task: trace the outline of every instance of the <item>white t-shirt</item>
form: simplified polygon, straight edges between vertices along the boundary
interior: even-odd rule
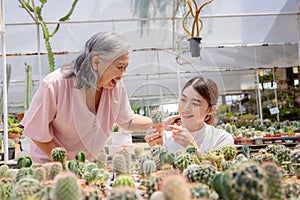
[[[234,141],[232,135],[224,130],[219,129],[214,127],[214,126],[206,124],[204,124],[203,128],[199,130],[194,132],[190,132],[190,133],[194,138],[197,144],[198,144],[199,150],[203,153],[210,151],[214,149],[220,149],[222,146],[227,145],[234,145]],[[172,131],[164,131],[164,147],[166,150],[175,154],[178,150],[185,150],[186,148],[173,141],[172,136]]]

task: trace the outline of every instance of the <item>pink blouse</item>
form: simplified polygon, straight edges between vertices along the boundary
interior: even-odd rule
[[[21,123],[24,127],[23,134],[39,142],[48,142],[52,141],[59,146],[66,148],[68,159],[74,159],[75,154],[79,151],[84,151],[88,160],[93,160],[102,149],[112,129],[114,122],[118,123],[122,127],[129,127],[129,123],[133,119],[134,115],[129,103],[125,87],[123,81],[119,81],[112,90],[103,89],[99,106],[96,115],[89,110],[86,104],[86,94],[84,88],[80,89],[73,88],[76,81],[75,77],[69,78],[64,78],[60,69],[46,76],[41,83],[32,101],[31,105],[25,115]],[[50,155],[46,155],[31,141],[30,150],[31,157],[34,162],[43,163],[51,161]]]

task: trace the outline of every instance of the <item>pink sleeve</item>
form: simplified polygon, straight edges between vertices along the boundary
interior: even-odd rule
[[[51,122],[55,116],[57,108],[55,91],[52,85],[48,85],[46,82],[42,81],[37,91],[32,100],[31,104],[29,108],[25,113],[25,115],[21,123],[24,127],[23,134],[28,136],[37,141],[42,142],[50,142],[53,138],[53,131],[51,125],[50,127]]]

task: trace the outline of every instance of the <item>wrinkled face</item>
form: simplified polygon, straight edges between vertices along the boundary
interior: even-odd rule
[[[207,101],[200,95],[194,90],[192,86],[189,86],[182,92],[181,97],[179,103],[179,113],[181,117],[182,122],[182,126],[186,128],[190,131],[194,131],[198,130],[203,126],[204,120],[207,114],[210,114],[211,110]]]
[[[108,89],[111,89],[115,87],[116,83],[124,77],[125,77],[126,73],[126,69],[128,65],[129,57],[129,53],[128,53],[119,57],[115,60],[113,62],[109,63],[106,69],[103,74],[100,74],[101,70],[100,68],[103,67],[100,61],[96,67],[98,72],[101,77],[98,83],[98,88],[102,88],[101,87]]]

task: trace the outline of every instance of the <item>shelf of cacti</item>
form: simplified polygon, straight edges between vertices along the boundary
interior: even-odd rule
[[[149,151],[137,146],[132,153],[127,147],[121,150],[113,155],[111,160],[107,159],[108,155],[102,152],[92,161],[85,160],[85,152],[78,152],[73,160],[66,160],[67,152],[61,147],[53,149],[51,155],[52,161],[44,164],[32,163],[30,156],[22,156],[17,159],[17,169],[12,169],[5,165],[0,166],[0,199],[46,199],[53,200],[70,199],[74,200],[89,199],[103,199],[107,200],[122,199],[130,200],[141,199],[193,199],[229,200],[248,199],[264,200],[269,199],[300,199],[300,144],[293,151],[281,144],[271,144],[256,154],[251,155],[248,146],[243,146],[243,153],[239,154],[235,146],[225,146],[220,149],[204,153],[199,152],[195,147],[188,147],[185,151],[181,150],[173,154],[167,151],[160,146],[151,147]]]

